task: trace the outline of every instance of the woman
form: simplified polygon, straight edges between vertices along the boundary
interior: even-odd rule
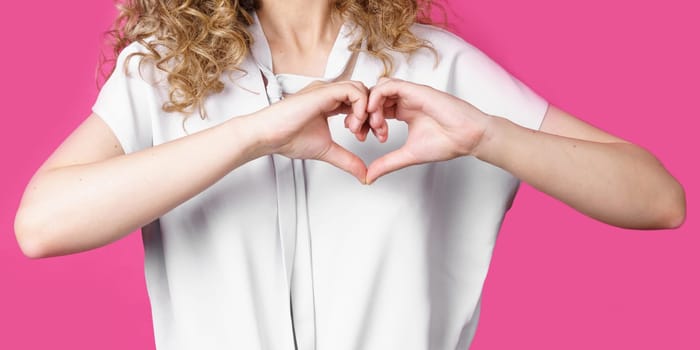
[[[39,169],[28,187],[16,218],[16,235],[26,255],[40,257],[84,251],[113,241],[143,226],[147,278],[158,348],[383,349],[468,349],[477,323],[480,293],[497,231],[521,179],[590,216],[613,225],[638,228],[674,228],[684,221],[684,190],[648,152],[586,124],[550,105],[480,52],[447,32],[414,23],[418,5],[412,1],[262,1],[255,3],[219,1],[135,1],[124,8],[118,50],[126,45],[90,116]],[[379,142],[366,137],[371,129]]]

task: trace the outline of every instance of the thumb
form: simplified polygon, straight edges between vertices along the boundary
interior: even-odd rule
[[[356,155],[334,142],[332,142],[329,149],[320,157],[318,159],[326,162],[353,175],[363,184],[365,184],[367,171],[366,164]]]
[[[371,163],[367,171],[366,183],[371,184],[380,177],[397,170],[416,164],[420,163],[404,146],[377,159]]]

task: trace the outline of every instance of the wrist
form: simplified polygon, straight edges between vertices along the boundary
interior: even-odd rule
[[[233,118],[226,122],[224,127],[228,129],[227,133],[234,142],[234,146],[239,147],[243,146],[246,149],[247,157],[252,160],[275,152],[268,129],[263,120],[257,113],[249,114]]]
[[[479,141],[470,154],[480,160],[488,162],[494,157],[495,153],[498,149],[498,143],[510,122],[506,119],[501,117],[489,115],[485,120],[485,124],[483,133]]]

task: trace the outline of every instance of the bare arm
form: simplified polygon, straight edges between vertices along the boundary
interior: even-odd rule
[[[116,137],[99,116],[93,114],[76,129],[38,170],[26,188],[15,219],[15,234],[22,250],[28,257],[44,257],[67,254],[91,249],[110,243],[147,224],[205,189],[242,164],[265,154],[278,153],[294,158],[315,159],[323,160],[349,172],[364,182],[366,168],[359,158],[331,141],[326,119],[341,110],[351,115],[365,113],[367,89],[361,83],[345,82],[317,85],[308,91],[250,115],[234,118],[211,128],[150,148],[125,155]]]
[[[486,133],[475,155],[479,158],[507,170],[534,187],[562,201],[577,210],[589,216],[612,225],[629,228],[673,228],[681,225],[685,216],[685,195],[682,187],[654,156],[642,148],[606,133],[576,118],[554,106],[550,105],[540,130],[535,131],[518,126],[503,118],[492,118]]]
[[[368,168],[368,181],[372,182],[384,174],[414,164],[444,160],[471,155],[504,169],[537,188],[587,215],[609,224],[629,228],[673,228],[681,225],[685,217],[685,196],[683,188],[655,157],[645,150],[593,127],[551,105],[539,132],[519,126],[504,118],[487,115],[465,101],[429,87],[392,79],[383,79],[372,90],[368,106],[371,126],[378,127],[384,118],[395,118],[408,124],[409,132],[406,144],[401,148],[374,161]]]
[[[236,118],[217,126],[189,136],[145,150],[125,155],[115,136],[99,116],[93,114],[77,128],[39,169],[28,184],[16,216],[15,231],[21,247],[27,256],[38,257],[67,254],[98,247],[116,240],[153,220],[211,185],[230,171],[247,161],[262,155],[259,142],[252,133],[240,132],[251,128],[251,118]]]

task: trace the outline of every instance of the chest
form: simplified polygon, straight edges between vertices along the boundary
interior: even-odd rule
[[[271,48],[272,56],[273,70],[275,74],[291,74],[314,77],[323,77],[327,61],[329,55],[326,51],[322,51],[314,53],[301,53],[283,49],[275,49]]]

